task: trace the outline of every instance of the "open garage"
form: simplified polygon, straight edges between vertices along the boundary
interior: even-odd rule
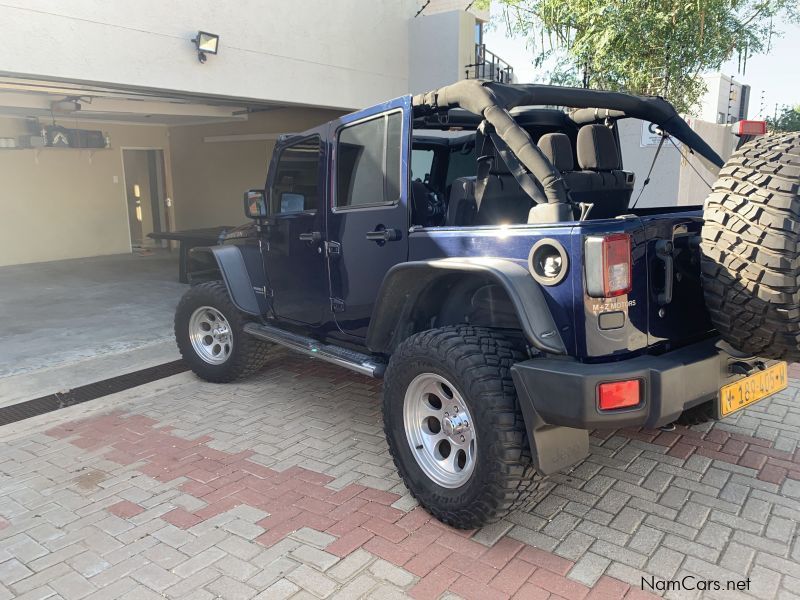
[[[244,189],[262,187],[274,143],[280,133],[306,129],[339,113],[330,110],[159,93],[152,91],[6,78],[0,80],[0,172],[4,186],[0,199],[0,283],[3,289],[1,342],[7,350],[0,362],[0,386],[6,403],[132,370],[177,356],[170,334],[173,308],[186,286],[179,281],[180,242],[163,239],[177,232],[202,230],[209,244],[225,229],[244,223],[241,195]],[[33,388],[25,374],[40,373]]]

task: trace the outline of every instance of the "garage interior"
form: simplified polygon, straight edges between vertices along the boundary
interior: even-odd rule
[[[142,368],[177,357],[172,338],[172,310],[186,287],[178,281],[178,243],[151,238],[152,234],[243,224],[242,191],[263,186],[275,139],[281,133],[303,130],[342,114],[328,109],[218,98],[172,95],[142,89],[115,89],[76,83],[0,78],[0,173],[4,186],[0,203],[0,342],[5,349],[0,360],[0,404],[14,402]]]

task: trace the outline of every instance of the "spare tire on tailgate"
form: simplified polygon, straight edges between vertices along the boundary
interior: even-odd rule
[[[705,204],[702,234],[702,278],[706,304],[714,324],[723,338],[739,351],[770,358],[800,360],[800,132],[764,136],[741,147],[725,165]]]

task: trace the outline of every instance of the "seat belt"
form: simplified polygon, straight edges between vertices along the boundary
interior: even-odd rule
[[[536,204],[548,203],[544,194],[539,188],[536,181],[526,169],[522,165],[519,160],[507,144],[495,131],[490,131],[489,136],[499,155],[508,167],[510,172],[523,190]]]

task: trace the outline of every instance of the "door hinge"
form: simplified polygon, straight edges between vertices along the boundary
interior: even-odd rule
[[[326,256],[331,257],[337,257],[341,255],[341,245],[339,242],[331,241],[325,241],[324,244]]]
[[[330,302],[331,312],[336,313],[345,312],[345,304],[343,300],[338,298],[330,298]]]

